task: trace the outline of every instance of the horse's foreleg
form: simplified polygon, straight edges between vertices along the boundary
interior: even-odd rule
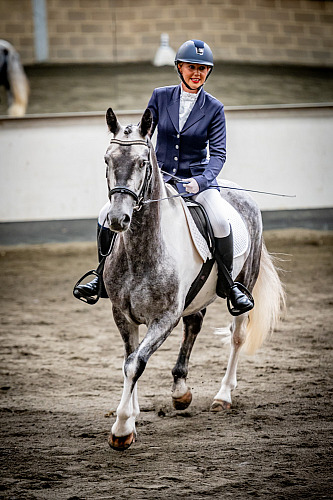
[[[116,422],[117,434],[117,438],[114,438],[113,433],[109,438],[109,443],[112,448],[119,450],[123,450],[129,447],[135,439],[136,432],[135,429],[135,421],[140,412],[137,394],[137,389],[136,385],[128,387],[126,383],[125,370],[126,362],[129,356],[134,352],[138,345],[139,341],[139,330],[137,325],[128,322],[121,312],[113,307],[113,313],[115,321],[123,339],[125,351],[125,356],[123,369],[125,381],[121,401],[117,409],[117,418]]]
[[[231,326],[231,350],[225,375],[222,380],[221,388],[215,397],[210,411],[218,412],[231,407],[232,400],[231,397],[231,393],[237,386],[237,368],[240,350],[245,341],[246,333],[246,328],[248,320],[248,313],[235,318]]]
[[[183,318],[184,329],[182,342],[176,364],[172,371],[174,381],[172,391],[173,407],[178,410],[184,410],[189,406],[192,400],[192,394],[186,383],[190,355],[197,336],[201,329],[204,316],[206,312],[206,309],[194,314]]]
[[[136,385],[137,381],[142,374],[150,357],[160,346],[166,339],[176,325],[178,321],[159,321],[155,320],[149,327],[146,335],[139,346],[128,356],[124,364],[124,386],[121,401],[117,410],[117,418],[112,428],[112,433],[109,439],[109,443],[114,449],[123,450],[129,447],[135,439],[135,428],[136,408],[138,408],[136,393]]]

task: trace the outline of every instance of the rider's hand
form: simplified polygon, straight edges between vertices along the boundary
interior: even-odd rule
[[[186,180],[186,184],[183,184],[187,193],[195,194],[199,192],[199,186],[197,182],[194,178],[189,178],[191,179],[184,179],[185,182]]]

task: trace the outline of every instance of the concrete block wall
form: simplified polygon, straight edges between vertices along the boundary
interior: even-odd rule
[[[31,0],[0,0],[0,39],[4,39],[13,44],[15,48],[19,51],[22,62],[27,63],[33,62],[35,58],[34,39],[34,30],[32,4]]]
[[[217,60],[262,63],[285,63],[310,65],[333,66],[333,2],[313,0],[181,0],[79,0],[47,0],[49,51],[50,62],[120,62],[152,60],[159,44],[160,34],[165,32],[169,33],[171,46],[175,49],[187,38],[201,38],[210,44]],[[13,43],[21,54],[24,63],[34,62],[33,31],[31,0],[0,0],[0,36]]]

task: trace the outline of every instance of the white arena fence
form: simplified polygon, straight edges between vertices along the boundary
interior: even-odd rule
[[[29,116],[22,118],[0,117],[0,222],[84,219],[95,218],[107,198],[104,155],[111,137],[106,125],[104,113],[77,113],[53,115]],[[249,189],[296,195],[292,198],[253,194],[262,210],[285,210],[327,208],[332,207],[333,165],[333,104],[329,104],[240,107],[226,107],[227,131],[227,160],[220,183],[223,184],[223,177],[232,180]],[[118,111],[117,115],[121,124],[138,123],[142,111]]]

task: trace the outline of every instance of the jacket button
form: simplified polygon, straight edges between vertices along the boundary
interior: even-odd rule
[[[175,161],[178,161],[178,157],[176,155],[174,158]]]
[[[175,145],[175,148],[178,149],[179,149],[179,145]]]
[[[173,172],[174,174],[177,170],[175,167],[173,170]]]
[[[180,134],[177,134],[177,138],[180,138]]]

